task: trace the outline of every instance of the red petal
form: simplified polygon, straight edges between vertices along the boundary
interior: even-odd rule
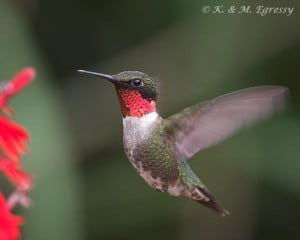
[[[8,96],[14,95],[19,92],[31,82],[35,76],[35,71],[33,68],[29,67],[23,69],[15,75],[9,83],[5,92]]]
[[[9,83],[5,86],[3,88],[0,93],[0,108],[6,107],[5,106],[9,98],[19,92],[31,82],[35,76],[35,71],[33,68],[29,67],[23,69],[15,75]]]
[[[31,176],[27,173],[23,171],[22,170],[20,165],[19,164],[19,163],[7,160],[0,157],[0,169],[15,186],[19,189],[23,191],[28,191],[31,187],[32,185]]]
[[[13,160],[17,160],[18,159],[20,154],[27,152],[26,145],[25,145],[29,138],[29,136],[26,130],[21,126],[6,118],[2,116],[0,116],[0,148],[7,157]]]
[[[4,197],[0,191],[0,239],[3,240],[16,240],[20,238],[20,227],[23,223],[23,218],[20,216],[15,215],[11,213],[9,207],[6,202]]]

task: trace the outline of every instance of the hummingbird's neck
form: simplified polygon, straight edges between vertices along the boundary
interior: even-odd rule
[[[154,100],[147,99],[143,98],[141,94],[138,91],[130,89],[116,88],[117,92],[121,110],[123,117],[130,116],[141,117],[147,113],[156,112],[156,104]]]

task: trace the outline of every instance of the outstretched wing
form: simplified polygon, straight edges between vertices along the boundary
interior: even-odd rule
[[[218,97],[212,100],[197,104],[191,107],[186,108],[181,112],[172,116],[167,119],[166,132],[171,141],[174,142],[178,151],[186,160],[199,151],[206,148],[214,145],[231,136],[243,127],[247,127],[259,120],[267,118],[273,115],[274,113],[283,111],[286,107],[289,96],[289,92],[288,88],[281,86],[258,86],[244,89]]]

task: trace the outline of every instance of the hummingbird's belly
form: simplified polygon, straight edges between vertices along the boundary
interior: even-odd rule
[[[169,187],[173,186],[177,182],[179,178],[179,174],[176,156],[168,147],[160,144],[159,141],[155,141],[155,143],[151,142],[146,144],[144,143],[139,144],[135,149],[125,149],[128,158],[133,166],[141,177],[152,187],[158,190],[167,191]]]
[[[124,148],[127,156],[133,166],[141,177],[152,187],[156,189],[166,191],[168,187],[178,180],[179,176],[178,163],[177,165],[178,157],[175,151],[168,141],[164,138],[162,133],[163,121],[156,112],[146,114],[142,117],[127,117],[123,119],[124,141]]]
[[[152,172],[149,170],[145,170],[142,164],[143,163],[137,162],[133,159],[129,159],[132,165],[136,170],[138,174],[142,177],[147,184],[153,188],[162,191],[166,191],[168,187],[168,184],[165,182],[159,177],[158,176],[154,177],[153,176]]]
[[[166,191],[170,194],[174,196],[178,196],[183,195],[187,196],[186,191],[186,186],[182,183],[178,173],[174,170],[174,175],[168,175],[169,169],[166,169],[162,168],[162,170],[166,172],[159,174],[154,174],[156,170],[145,168],[145,167],[141,161],[135,159],[132,153],[128,153],[127,156],[131,163],[138,173],[144,180],[149,186],[157,190],[165,192]]]

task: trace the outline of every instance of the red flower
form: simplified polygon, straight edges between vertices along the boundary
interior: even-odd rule
[[[23,218],[19,216],[15,215],[10,212],[10,208],[6,202],[3,196],[0,191],[0,239],[3,240],[15,240],[20,238],[20,231],[19,227],[23,224]]]
[[[2,171],[13,184],[17,186],[19,190],[28,190],[31,186],[31,180],[28,174],[27,174],[21,170],[20,155],[26,153],[27,149],[25,144],[28,140],[29,136],[26,130],[21,126],[9,119],[4,116],[0,116],[0,150],[2,154],[0,154],[0,171]],[[35,74],[34,69],[30,68],[24,68],[9,82],[0,89],[0,111],[7,113],[9,108],[7,105],[7,101],[13,96],[19,92],[27,85],[31,82]]]
[[[27,131],[21,126],[9,119],[6,115],[12,115],[12,111],[7,104],[7,101],[13,96],[19,92],[27,85],[31,82],[35,74],[34,68],[25,68],[18,73],[10,82],[4,85],[4,87],[0,88],[0,115],[0,136],[0,171],[16,186],[17,190],[13,192],[6,201],[0,190],[0,240],[16,240],[20,238],[20,225],[23,224],[23,217],[15,215],[11,213],[12,208],[18,203],[22,204],[24,206],[29,206],[30,200],[27,195],[27,191],[30,189],[32,184],[30,175],[24,172],[21,167],[21,163],[20,159],[21,155],[27,152],[26,143],[29,138]]]

